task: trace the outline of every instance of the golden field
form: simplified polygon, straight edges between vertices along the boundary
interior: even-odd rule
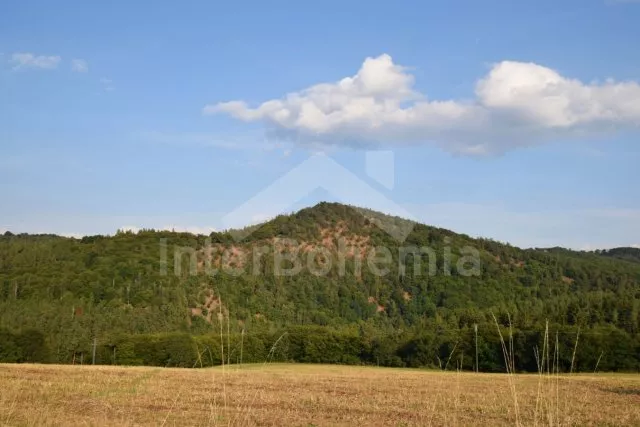
[[[541,425],[599,425],[603,426],[640,425],[640,375],[609,374],[537,375],[484,374],[364,367],[282,364],[232,366],[206,369],[178,369],[143,367],[108,367],[44,365],[16,365],[0,364],[0,425],[19,426],[52,425],[97,425],[130,426],[150,425],[183,426],[187,425],[336,426],[388,425],[401,426],[434,425]]]

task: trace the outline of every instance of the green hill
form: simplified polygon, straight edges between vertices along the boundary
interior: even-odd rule
[[[553,343],[557,332],[561,364],[568,366],[579,329],[576,369],[593,370],[600,358],[599,369],[640,370],[640,265],[637,248],[619,248],[606,251],[580,252],[558,248],[525,250],[488,239],[479,239],[363,209],[332,203],[322,203],[290,215],[283,215],[258,226],[205,236],[163,231],[118,232],[115,236],[90,236],[78,239],[47,235],[10,234],[0,237],[0,360],[72,363],[90,359],[95,338],[98,363],[149,364],[184,366],[220,363],[220,333],[222,325],[228,361],[236,360],[242,347],[244,361],[274,359],[338,363],[363,363],[416,366],[442,365],[448,358],[465,369],[474,369],[474,325],[479,325],[480,370],[501,370],[504,365],[496,327],[512,327],[517,369],[536,370],[534,348],[541,348],[545,327],[548,321]]]

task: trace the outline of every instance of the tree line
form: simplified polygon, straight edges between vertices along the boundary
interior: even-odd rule
[[[554,370],[561,372],[623,371],[631,372],[640,370],[640,341],[624,332],[610,328],[598,328],[584,331],[577,328],[554,325],[544,330],[523,330],[487,323],[474,328],[447,330],[435,326],[428,330],[381,333],[364,324],[340,329],[315,326],[295,326],[272,331],[194,335],[179,332],[135,335],[120,334],[95,342],[95,359],[93,344],[80,348],[74,353],[72,363],[83,364],[178,367],[189,368],[217,366],[224,364],[286,362],[408,367],[487,372],[505,372],[508,361],[513,361],[513,370],[520,372],[538,372],[545,351],[554,363]],[[27,362],[46,363],[53,360],[42,333],[36,331],[25,331],[22,335],[0,330],[0,362]],[[505,355],[503,344],[509,349]]]

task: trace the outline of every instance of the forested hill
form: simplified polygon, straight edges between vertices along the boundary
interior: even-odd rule
[[[47,235],[10,234],[0,235],[0,361],[51,361],[70,364],[89,357],[95,338],[98,363],[152,364],[186,366],[202,362],[203,347],[210,349],[222,322],[227,335],[242,338],[247,360],[271,357],[287,360],[419,366],[437,365],[452,354],[464,369],[472,369],[472,329],[478,324],[482,370],[500,370],[502,357],[494,323],[514,327],[518,369],[535,370],[534,352],[548,321],[550,330],[570,350],[580,330],[576,368],[592,370],[601,358],[599,369],[640,369],[640,251],[631,247],[603,251],[579,252],[558,248],[525,250],[488,239],[479,239],[358,208],[332,203],[322,203],[290,215],[283,215],[258,226],[206,236],[162,231],[119,232],[113,236],[89,236],[79,239]],[[279,337],[277,352],[268,353]],[[217,363],[209,350],[208,363]]]

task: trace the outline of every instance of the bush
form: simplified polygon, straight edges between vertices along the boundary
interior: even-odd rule
[[[46,344],[44,335],[39,331],[33,329],[29,329],[19,333],[12,333],[5,329],[0,329],[0,362],[9,363],[46,363],[50,361],[50,355],[49,350]]]
[[[0,362],[7,363],[15,363],[20,361],[22,357],[22,353],[21,349],[18,345],[15,340],[15,336],[8,331],[0,328]]]

